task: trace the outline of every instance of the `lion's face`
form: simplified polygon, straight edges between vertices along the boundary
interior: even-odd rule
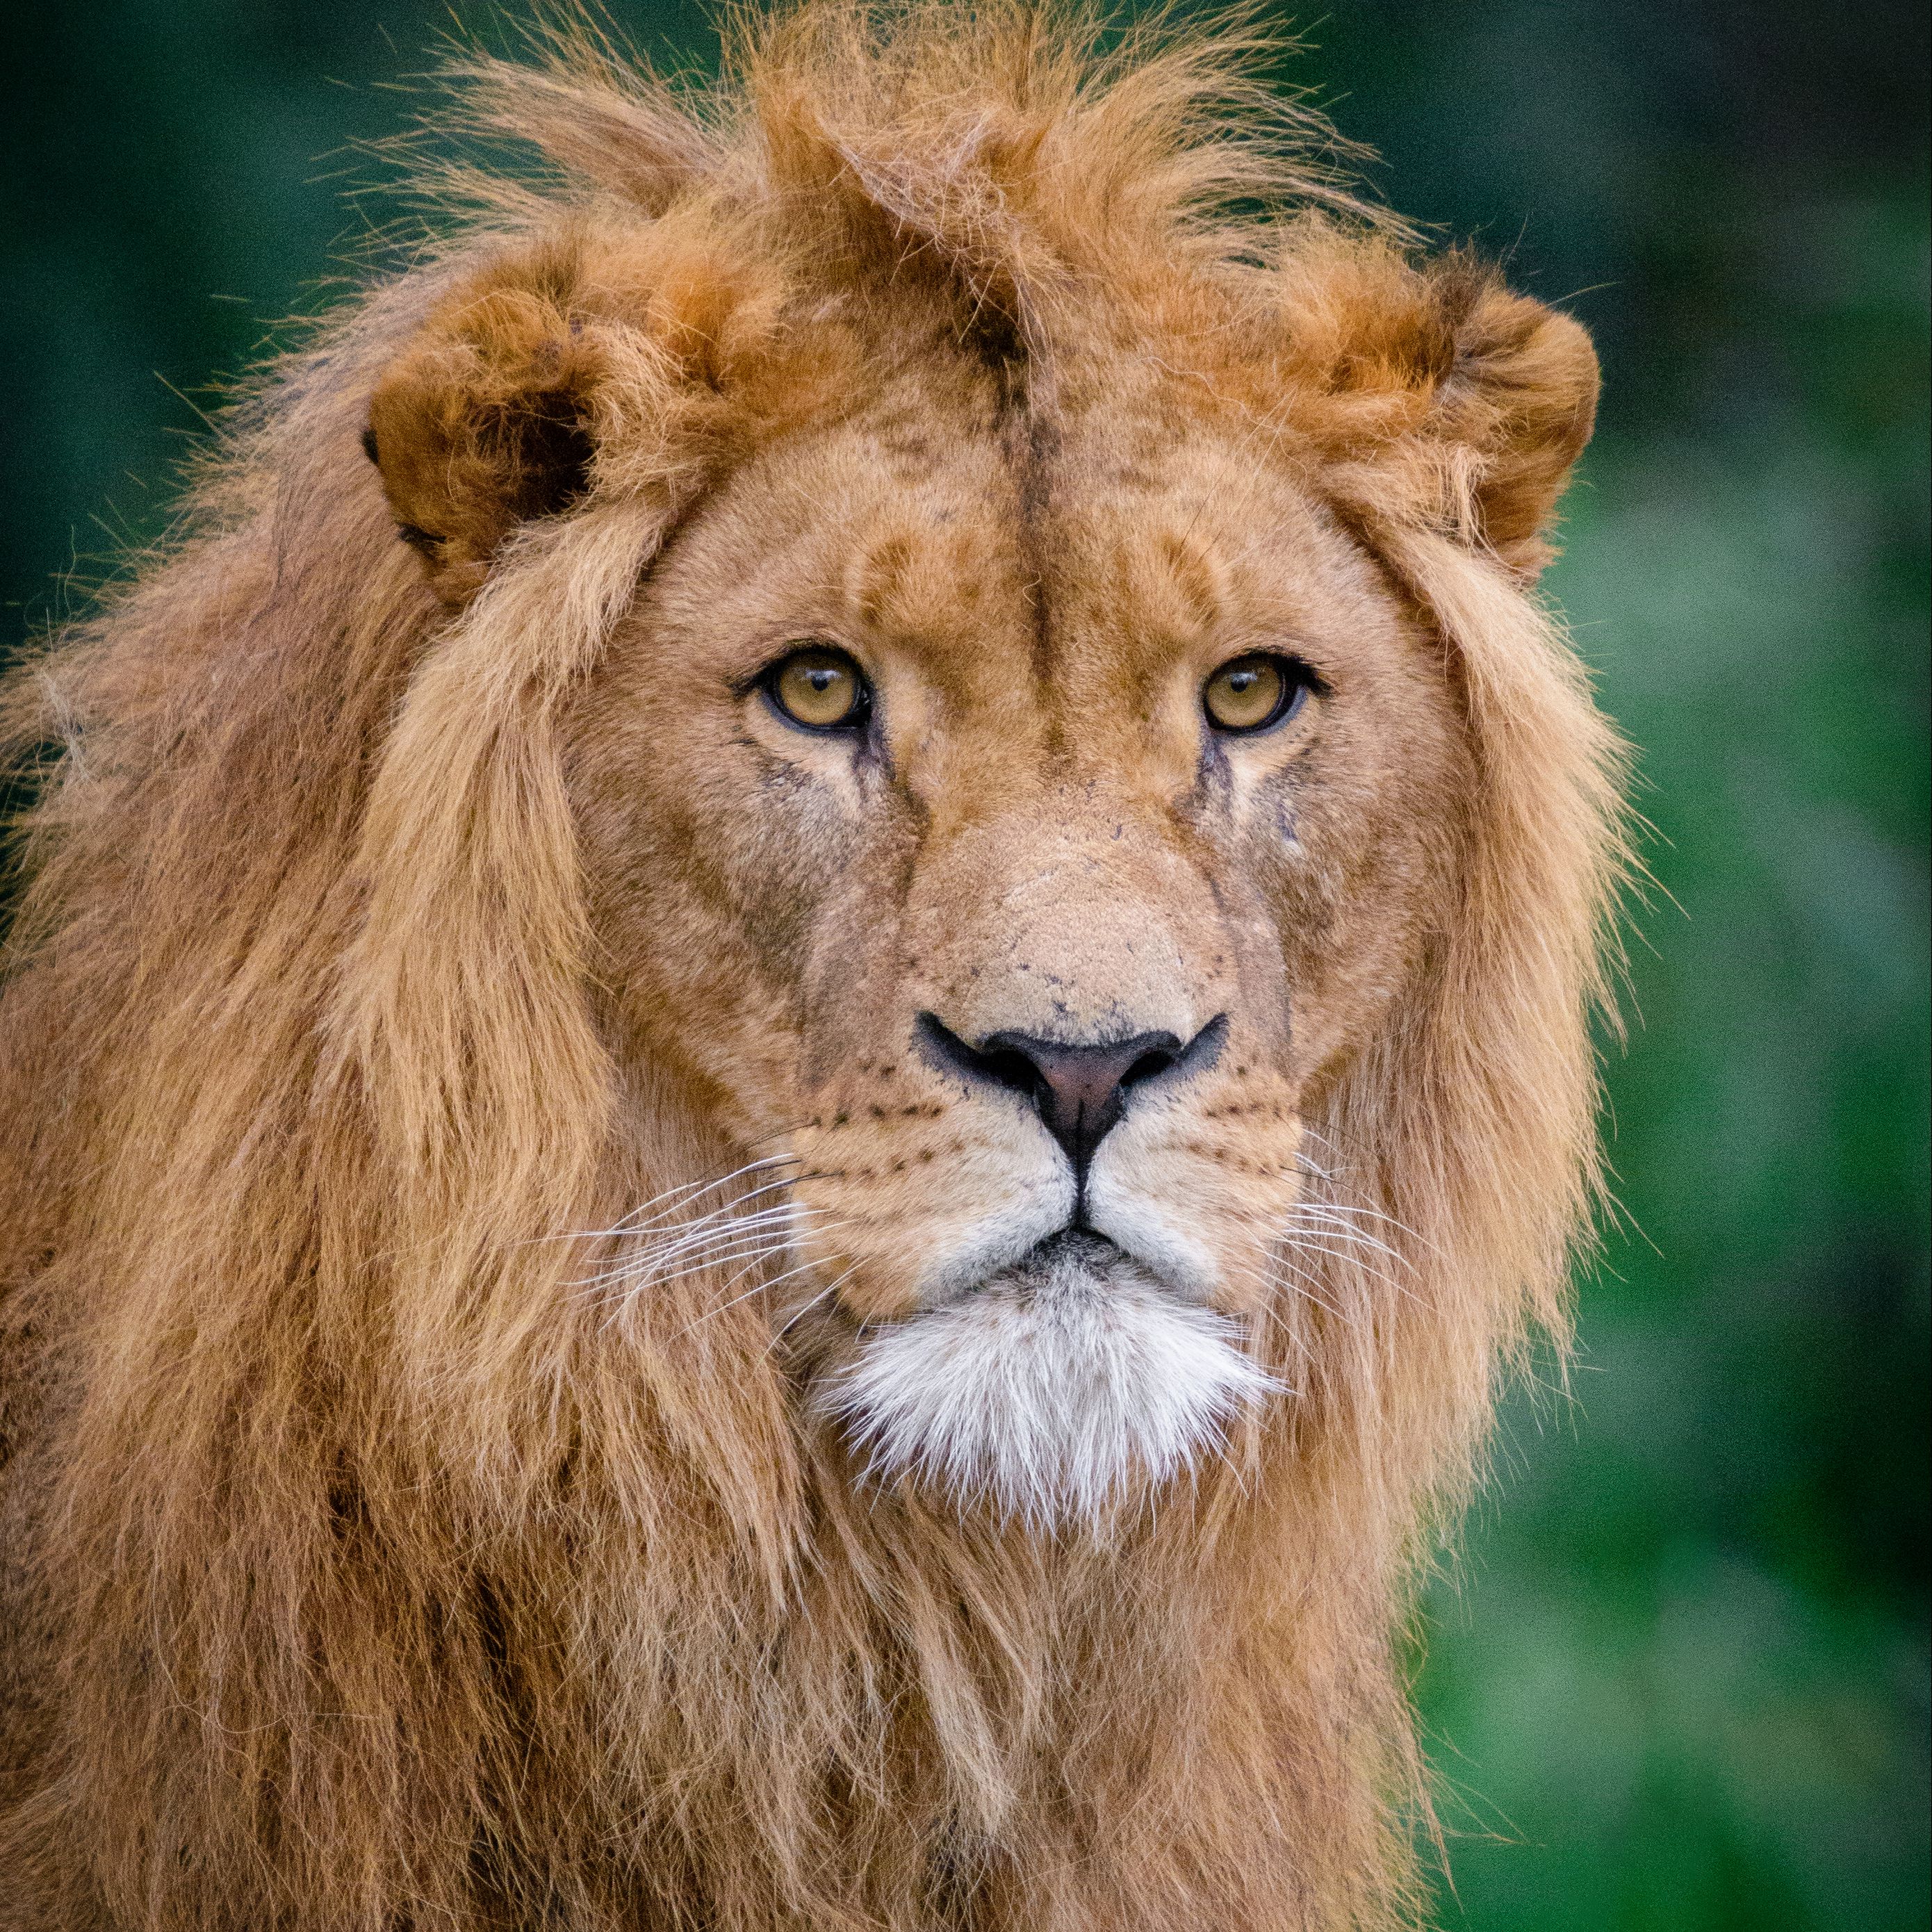
[[[1060,413],[1058,434],[1025,446],[983,368],[965,363],[887,384],[862,412],[771,447],[740,469],[674,537],[572,720],[571,780],[620,1054],[637,1066],[674,1070],[758,1168],[759,1208],[796,1206],[774,1320],[802,1322],[815,1400],[841,1413],[873,1457],[1038,1513],[1081,1508],[1184,1462],[1267,1383],[1246,1349],[1284,1284],[1276,1251],[1304,1171],[1303,1106],[1425,958],[1451,871],[1467,756],[1444,662],[1366,553],[1244,432],[1178,384],[1099,382],[1104,405]]]

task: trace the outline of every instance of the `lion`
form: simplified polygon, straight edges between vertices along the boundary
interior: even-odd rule
[[[1312,118],[1272,100],[1241,30],[1118,32],[1016,0],[815,1],[743,23],[715,86],[662,83],[574,26],[523,61],[470,64],[467,116],[546,164],[440,180],[468,212],[274,370],[223,432],[175,544],[13,682],[8,730],[44,754],[1,1024],[0,1922],[16,1928],[778,1928],[801,1932],[1334,1932],[1426,1916],[1429,1803],[1403,1664],[1412,1592],[1472,1482],[1501,1378],[1564,1331],[1566,1271],[1594,1213],[1594,1012],[1620,866],[1623,752],[1535,584],[1598,388],[1586,333],[1462,252],[1434,253],[1319,165]]]

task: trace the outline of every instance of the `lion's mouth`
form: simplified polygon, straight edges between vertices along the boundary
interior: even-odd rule
[[[946,1304],[866,1333],[853,1358],[822,1387],[820,1398],[880,1482],[910,1481],[1046,1529],[1070,1520],[1096,1525],[1133,1497],[1184,1473],[1220,1442],[1233,1418],[1277,1387],[1245,1350],[1234,1323],[1184,1297],[1114,1242],[1089,1230],[1065,1228]]]
[[[1068,1226],[1045,1238],[1017,1260],[992,1273],[980,1286],[982,1290],[1004,1286],[1018,1294],[1063,1292],[1080,1277],[1090,1276],[1096,1287],[1102,1286],[1123,1267],[1148,1272],[1114,1240],[1090,1228]]]

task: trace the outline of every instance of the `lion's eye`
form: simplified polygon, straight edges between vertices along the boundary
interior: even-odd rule
[[[1202,704],[1211,724],[1220,732],[1251,734],[1281,722],[1299,709],[1313,682],[1312,674],[1298,660],[1273,653],[1252,653],[1231,661],[1212,674],[1203,689]]]
[[[853,729],[865,723],[872,707],[872,688],[856,663],[844,652],[825,646],[811,646],[794,650],[770,667],[761,680],[771,703],[788,721],[810,730]]]

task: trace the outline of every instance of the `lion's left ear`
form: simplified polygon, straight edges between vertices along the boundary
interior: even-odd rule
[[[1438,392],[1435,433],[1448,436],[1475,456],[1471,483],[1475,518],[1483,542],[1518,571],[1533,576],[1548,559],[1546,537],[1558,501],[1593,428],[1600,385],[1598,362],[1588,333],[1574,319],[1491,282],[1479,287],[1454,330],[1454,362]]]
[[[1374,520],[1421,520],[1490,549],[1521,575],[1533,578],[1550,555],[1545,538],[1560,496],[1592,428],[1600,379],[1588,334],[1574,319],[1509,290],[1492,271],[1458,253],[1420,266],[1390,242],[1351,235],[1311,220],[1298,230],[1281,264],[1280,375],[1290,388],[1292,410],[1322,452],[1336,496]]]

